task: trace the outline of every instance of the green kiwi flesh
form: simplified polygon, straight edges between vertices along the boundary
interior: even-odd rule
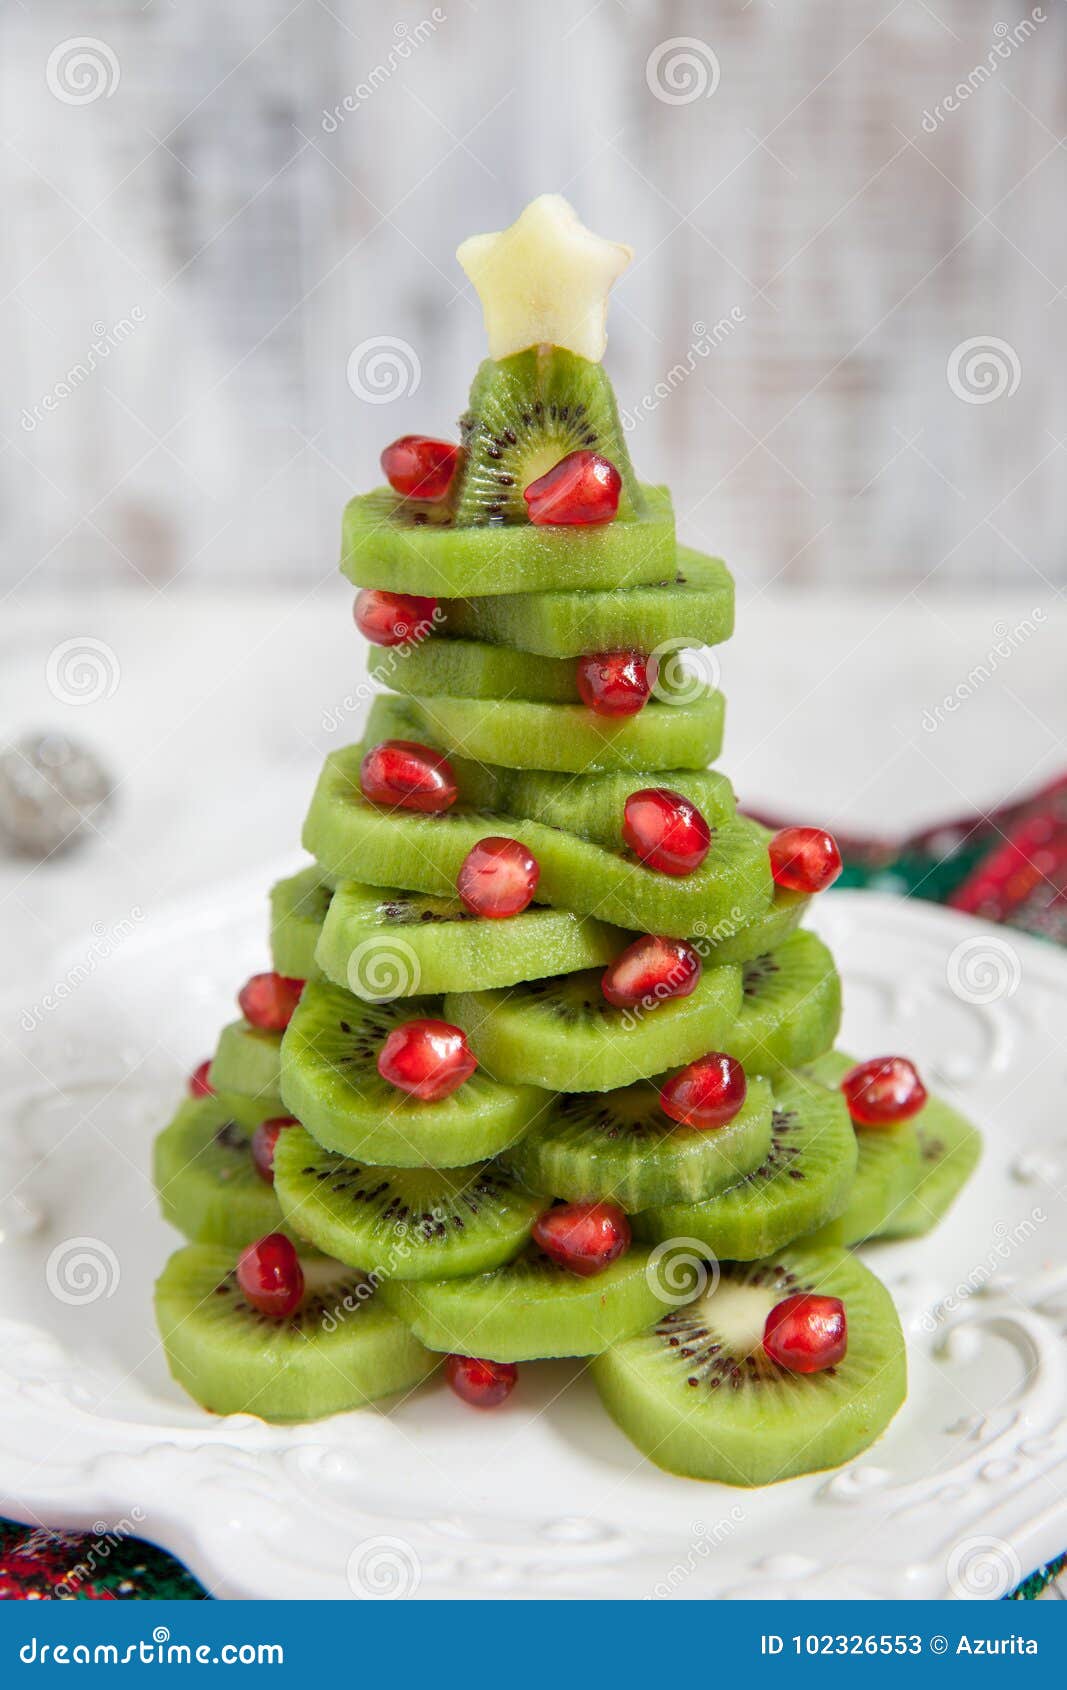
[[[545,1206],[543,1200],[517,1188],[496,1164],[486,1163],[450,1171],[369,1166],[323,1150],[303,1128],[294,1125],[278,1138],[274,1162],[276,1195],[289,1226],[332,1257],[367,1272],[376,1284],[386,1277],[408,1279],[441,1278],[484,1272],[512,1259],[527,1243],[534,1220]]]
[[[718,1260],[756,1260],[832,1221],[847,1205],[857,1165],[856,1138],[843,1097],[802,1074],[782,1074],[773,1080],[774,1105],[771,1146],[762,1164],[745,1178],[709,1200],[700,1203],[657,1205],[634,1217],[635,1235],[653,1242],[681,1238],[701,1241]]]
[[[813,933],[802,930],[793,933],[773,952],[742,964],[743,996],[740,1012],[723,1048],[739,1060],[748,1072],[773,1074],[808,1063],[831,1048],[841,1023],[841,982],[830,951]]]
[[[362,798],[359,787],[360,746],[332,752],[323,770],[304,826],[303,843],[329,875],[390,887],[398,885],[437,896],[454,896],[457,873],[471,848],[489,834],[520,838],[540,865],[538,900],[632,930],[686,938],[704,923],[710,931],[725,921],[739,929],[769,907],[773,884],[765,845],[756,824],[738,818],[717,829],[706,861],[689,876],[673,878],[654,872],[622,849],[614,850],[536,821],[516,822],[494,813],[458,805],[442,815],[428,816],[379,809]]]
[[[308,979],[315,974],[315,949],[331,900],[331,888],[322,881],[321,871],[313,864],[296,874],[278,881],[271,889],[271,954],[274,971],[289,979]]]
[[[731,1122],[719,1129],[703,1131],[679,1125],[663,1114],[655,1088],[640,1084],[599,1097],[575,1093],[557,1098],[539,1123],[504,1157],[509,1167],[529,1190],[571,1201],[611,1200],[629,1213],[657,1204],[704,1201],[760,1167],[771,1148],[772,1098],[769,1081],[757,1078],[750,1082],[744,1106]]]
[[[288,1319],[279,1321],[260,1314],[246,1301],[237,1285],[233,1250],[194,1243],[172,1254],[156,1284],[155,1309],[172,1377],[202,1406],[218,1414],[250,1413],[268,1421],[287,1422],[318,1419],[414,1388],[433,1371],[437,1359],[422,1347],[407,1326],[391,1314],[365,1277],[351,1268],[314,1258],[302,1260],[306,1289],[301,1307]]]
[[[835,1240],[848,1248],[884,1232],[916,1189],[921,1167],[918,1131],[914,1119],[890,1126],[866,1127],[854,1124],[858,1156],[856,1174],[847,1206],[829,1225]],[[855,1065],[856,1059],[839,1051],[829,1052],[810,1065],[807,1071],[826,1087],[838,1088],[843,1077]]]
[[[575,658],[590,652],[617,650],[653,651],[664,645],[711,646],[729,639],[734,627],[734,588],[732,578],[723,561],[678,545],[668,579],[620,590],[547,591],[470,597],[440,602],[447,635],[487,641],[552,658]]]
[[[780,1249],[770,1259],[748,1264],[724,1263],[694,1302],[664,1312],[653,1328],[612,1347],[593,1362],[592,1376],[605,1407],[626,1436],[656,1465],[681,1476],[750,1487],[840,1465],[869,1447],[893,1419],[906,1394],[906,1354],[901,1326],[889,1293],[865,1266],[845,1251],[799,1244]],[[848,1352],[837,1365],[811,1375],[789,1372],[767,1357],[761,1344],[766,1317],[779,1301],[808,1291],[839,1298],[846,1306]]]
[[[390,1307],[410,1324],[416,1336],[431,1349],[506,1362],[594,1354],[623,1337],[649,1326],[663,1310],[663,1299],[648,1251],[634,1247],[591,1278],[576,1276],[533,1249],[493,1272],[462,1279],[431,1281],[384,1281],[380,1292]]]
[[[642,485],[639,489],[640,507],[630,518],[599,525],[567,527],[491,523],[474,527],[459,527],[450,509],[398,498],[388,487],[351,498],[343,512],[341,571],[354,585],[446,599],[576,589],[622,589],[665,580],[673,571],[675,547],[674,514],[667,488]]]
[[[981,1138],[977,1129],[960,1113],[938,1097],[930,1096],[925,1106],[913,1119],[918,1140],[920,1161],[916,1183],[912,1191],[888,1218],[879,1235],[890,1240],[919,1236],[928,1232],[943,1219],[978,1164],[981,1154]]]
[[[329,983],[310,981],[285,1034],[282,1052],[282,1093],[287,1109],[324,1148],[358,1160],[391,1167],[459,1167],[482,1161],[511,1146],[539,1115],[547,1100],[542,1090],[502,1085],[479,1068],[456,1092],[436,1102],[422,1102],[391,1085],[377,1072],[377,1057],[391,1030],[406,1021],[422,1017],[442,1019],[440,999],[419,997],[372,1005]]]
[[[409,699],[420,741],[431,739],[447,753],[500,766],[588,774],[623,770],[640,776],[678,768],[705,769],[721,752],[725,709],[722,693],[709,690],[689,704],[650,701],[635,716],[612,718],[600,716],[582,704],[543,703],[516,698],[497,699],[442,697]],[[661,778],[645,784],[664,784]]]
[[[153,1155],[153,1176],[164,1218],[192,1242],[225,1246],[238,1250],[269,1232],[283,1230],[281,1212],[273,1188],[257,1173],[250,1151],[252,1127],[235,1122],[225,1102],[216,1097],[185,1100],[167,1127],[156,1138]],[[269,1118],[268,1111],[261,1106],[261,1118]]]
[[[455,898],[436,897],[345,881],[335,891],[315,952],[317,967],[330,980],[368,1001],[465,990],[475,986],[502,987],[546,974],[556,974],[606,964],[626,947],[630,936],[605,923],[564,910],[533,907],[506,921],[478,920]]]
[[[691,994],[629,1009],[613,1007],[602,994],[600,972],[592,971],[532,981],[510,989],[450,994],[445,998],[445,1018],[466,1030],[472,1050],[489,1072],[511,1084],[528,1084],[570,1092],[605,1092],[651,1076],[667,1065],[684,1064],[710,1050],[721,1049],[741,1005],[741,972],[735,965],[719,968],[705,969]]]
[[[254,1125],[264,1118],[263,1109],[270,1115],[281,1115],[280,1068],[281,1034],[258,1028],[241,1018],[222,1029],[208,1075],[208,1082],[216,1094],[225,1094],[231,1108],[238,1108],[241,1125],[249,1121]]]

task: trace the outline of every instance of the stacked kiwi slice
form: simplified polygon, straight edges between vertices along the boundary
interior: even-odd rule
[[[277,1025],[250,1013],[223,1029],[212,1065],[156,1143],[156,1175],[165,1216],[186,1238],[159,1280],[157,1310],[173,1374],[208,1409],[308,1420],[415,1389],[448,1357],[500,1370],[559,1356],[587,1357],[606,1410],[649,1459],[672,1473],[753,1486],[845,1461],[880,1435],[904,1399],[905,1347],[891,1298],[851,1249],[871,1237],[915,1236],[943,1216],[978,1157],[974,1130],[938,1100],[891,1129],[854,1126],[841,1084],[853,1062],[833,1049],[841,1014],[840,980],[828,948],[802,925],[811,893],[775,876],[767,831],[738,813],[729,780],[707,766],[720,752],[724,700],[711,686],[658,687],[655,658],[722,642],[733,627],[733,584],[724,563],[676,544],[670,496],[637,480],[602,366],[561,347],[541,346],[485,363],[475,379],[448,490],[426,498],[391,486],[352,500],[344,516],[342,570],[376,605],[433,605],[419,632],[370,646],[370,671],[383,686],[360,742],[329,757],[303,828],[310,864],[272,889],[270,934],[275,977],[305,985]],[[820,1370],[791,1370],[765,1346],[768,1316],[788,1298],[839,1299],[848,1320],[847,1350]],[[615,515],[595,522],[532,521],[523,491],[574,453],[614,465]],[[626,832],[631,797],[652,788],[696,812],[708,841],[702,860],[669,873]],[[504,914],[465,892],[464,870],[486,839],[518,842],[537,871],[526,904]],[[296,1247],[304,1292],[282,1316],[265,1311],[242,1289],[241,1254],[268,1235]],[[416,1029],[443,1028],[469,1066],[453,1088],[434,1093],[400,1081],[384,1055]],[[708,1124],[671,1108],[672,1079],[712,1056],[744,1074],[744,1098],[728,1119]],[[399,742],[448,774],[449,796],[434,807],[368,790],[367,758]],[[642,939],[690,960],[686,986],[619,1002],[605,982]],[[635,656],[651,694],[627,715],[601,712],[583,690],[583,660],[610,653]],[[570,1258],[548,1242],[571,1211],[614,1225],[619,1244],[602,1258]]]

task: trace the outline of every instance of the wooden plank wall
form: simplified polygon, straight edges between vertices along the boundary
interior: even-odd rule
[[[1064,0],[1028,12],[1021,0],[663,0],[447,0],[440,6],[344,0],[8,0],[0,26],[0,358],[0,581],[18,597],[58,584],[303,581],[310,586],[334,566],[340,501],[373,478],[379,445],[401,431],[449,429],[482,346],[480,315],[451,254],[463,233],[502,225],[536,191],[564,188],[592,226],[639,249],[613,311],[609,359],[643,473],[673,483],[686,536],[728,555],[745,581],[968,584],[1064,582],[1067,294]],[[350,350],[377,336],[401,341],[402,393],[387,404],[359,399],[345,377]],[[691,37],[699,97],[667,101],[651,90],[660,43]],[[991,339],[993,400],[948,377],[957,346]]]

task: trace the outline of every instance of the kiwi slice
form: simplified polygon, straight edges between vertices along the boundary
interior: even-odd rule
[[[519,1190],[496,1164],[485,1163],[451,1172],[369,1166],[324,1151],[304,1129],[296,1125],[280,1135],[275,1152],[275,1190],[289,1225],[332,1257],[368,1272],[374,1278],[435,1279],[482,1272],[507,1262],[527,1244],[534,1220],[545,1206],[542,1199]]]
[[[459,638],[434,637],[406,646],[386,648],[371,646],[367,652],[368,672],[374,678],[401,693],[431,696],[442,694],[466,698],[497,699],[515,698],[552,702],[579,703],[576,663],[572,660],[553,660],[503,646]]]
[[[913,1119],[895,1125],[869,1128],[854,1124],[858,1155],[856,1174],[847,1206],[825,1229],[835,1242],[850,1247],[881,1233],[915,1190],[920,1170],[920,1154],[918,1133]],[[843,1076],[856,1064],[856,1058],[832,1050],[810,1065],[807,1071],[826,1087],[839,1088]]]
[[[544,1092],[529,1087],[504,1086],[479,1069],[450,1097],[426,1103],[400,1091],[378,1075],[376,1059],[388,1035],[399,1023],[420,1017],[443,1018],[440,999],[420,997],[372,1005],[329,983],[309,982],[286,1032],[282,1052],[282,1092],[287,1108],[324,1148],[367,1162],[404,1168],[456,1168],[489,1158],[516,1142],[547,1102]]]
[[[830,1048],[839,1029],[841,1014],[841,984],[833,958],[823,941],[803,929],[791,935],[776,950],[742,964],[743,992],[742,1008],[723,1048],[738,1058],[749,1072],[775,1073],[787,1068],[803,1066]]]
[[[811,901],[809,896],[776,885],[770,906],[752,921],[734,932],[726,923],[719,933],[705,929],[707,947],[704,953],[705,960],[713,964],[726,963],[747,963],[777,950],[799,926]]]
[[[511,1084],[529,1084],[567,1092],[608,1091],[659,1072],[665,1065],[682,1064],[718,1047],[737,1018],[741,1000],[741,971],[736,965],[704,970],[690,995],[668,999],[648,1008],[615,1008],[602,996],[600,971],[590,971],[528,982],[511,989],[450,994],[445,998],[445,1018],[465,1029],[471,1049],[490,1073]]]
[[[920,1164],[916,1183],[912,1191],[888,1218],[878,1237],[897,1239],[918,1236],[931,1230],[946,1214],[977,1165],[981,1154],[981,1138],[977,1129],[964,1117],[941,1099],[931,1096],[922,1110],[913,1119],[919,1146]]]
[[[612,386],[602,366],[559,347],[534,347],[501,360],[484,359],[474,377],[467,411],[460,424],[465,453],[455,497],[457,525],[529,524],[523,490],[574,450],[588,449],[610,459],[623,479],[617,521],[626,521],[640,508],[641,498],[617,410]]]
[[[323,882],[320,868],[313,864],[298,873],[278,881],[271,889],[271,949],[273,966],[276,972],[290,979],[308,979],[315,974],[315,949],[331,900],[331,887]]]
[[[507,1164],[528,1189],[572,1201],[610,1199],[629,1213],[663,1203],[702,1201],[729,1187],[764,1163],[771,1146],[772,1096],[769,1082],[758,1077],[750,1083],[745,1103],[733,1120],[719,1130],[699,1131],[676,1124],[660,1110],[657,1090],[649,1085],[635,1085],[599,1098],[577,1093],[557,1098],[539,1123],[506,1156]]]
[[[418,740],[430,739],[448,754],[502,766],[590,774],[622,769],[635,774],[683,768],[702,770],[721,752],[725,707],[722,693],[707,689],[700,697],[684,705],[651,700],[635,716],[612,718],[599,715],[582,704],[543,703],[520,698],[494,699],[443,696],[410,699]],[[645,784],[664,785],[661,777]]]
[[[341,571],[354,585],[449,599],[582,588],[617,589],[664,581],[674,570],[675,536],[673,507],[666,487],[639,486],[640,510],[602,525],[568,527],[489,523],[479,526],[460,526],[451,509],[400,498],[386,487],[350,499],[343,512]]]
[[[699,807],[712,829],[734,819],[737,803],[728,777],[709,768],[634,772],[614,771],[584,774],[513,768],[473,761],[453,754],[451,758],[462,803],[476,809],[532,818],[547,825],[592,840],[614,850],[620,847],[623,813],[627,797],[642,786],[661,785],[680,792]],[[425,710],[420,717],[412,701],[383,694],[375,700],[369,712],[365,744],[372,745],[387,739],[418,739],[444,749]],[[764,943],[752,955],[770,948]],[[760,830],[760,839],[769,837],[767,830]]]
[[[857,1164],[856,1137],[842,1096],[800,1073],[780,1075],[773,1080],[774,1107],[770,1148],[759,1168],[709,1201],[655,1206],[634,1217],[635,1235],[654,1242],[680,1238],[702,1241],[717,1260],[752,1260],[766,1255],[811,1232],[842,1212],[848,1202]]]
[[[222,1245],[238,1250],[271,1231],[284,1230],[278,1202],[272,1187],[257,1173],[250,1152],[251,1126],[236,1122],[223,1101],[216,1097],[185,1100],[167,1127],[156,1138],[153,1156],[153,1176],[164,1218],[192,1242]],[[269,1119],[269,1111],[260,1105],[261,1119]]]
[[[427,1352],[404,1323],[391,1314],[364,1275],[339,1263],[302,1257],[306,1289],[302,1304],[288,1320],[268,1319],[249,1305],[237,1285],[233,1250],[194,1243],[173,1254],[156,1284],[155,1309],[172,1375],[200,1405],[216,1413],[252,1413],[267,1421],[308,1421],[364,1405],[382,1397],[411,1390],[432,1372],[438,1359]]]
[[[635,1247],[590,1278],[577,1276],[532,1248],[513,1261],[489,1273],[464,1278],[432,1281],[382,1281],[381,1294],[388,1306],[409,1323],[416,1336],[431,1349],[507,1362],[544,1358],[591,1355],[650,1324],[662,1312],[663,1302],[656,1273],[649,1268],[650,1252]]]
[[[317,964],[328,979],[370,1001],[465,990],[476,985],[501,987],[542,975],[563,973],[608,963],[626,947],[630,936],[619,929],[569,911],[533,907],[505,921],[478,920],[458,900],[342,882],[333,896],[316,951]]]
[[[280,1056],[282,1035],[255,1027],[242,1018],[223,1027],[208,1074],[209,1083],[217,1094],[224,1094],[231,1110],[236,1110],[241,1123],[256,1125],[264,1116],[283,1114],[280,1085]]]
[[[843,1250],[795,1245],[753,1264],[726,1263],[694,1301],[664,1313],[652,1329],[612,1347],[592,1364],[592,1375],[603,1403],[624,1434],[655,1464],[674,1474],[742,1486],[762,1485],[841,1464],[868,1447],[882,1433],[903,1402],[906,1394],[906,1356],[901,1326],[888,1291],[863,1264]],[[766,1316],[779,1301],[805,1291],[838,1298],[846,1305],[848,1354],[836,1366],[808,1375],[789,1372],[767,1358],[761,1345]]]
[[[669,642],[711,646],[729,639],[734,623],[734,584],[726,563],[679,544],[668,577],[654,584],[609,591],[590,590],[529,592],[440,601],[444,631],[450,636],[482,640],[552,658],[574,658],[594,651],[621,650],[651,651]]]
[[[614,850],[536,821],[518,821],[461,804],[435,817],[380,809],[364,801],[358,787],[362,748],[354,745],[332,753],[326,761],[304,826],[303,843],[330,875],[390,887],[398,885],[437,896],[453,897],[457,874],[469,850],[489,833],[521,838],[541,866],[538,900],[632,930],[682,937],[727,922],[738,929],[768,907],[773,886],[767,853],[758,826],[740,818],[717,829],[709,855],[695,873],[675,879],[647,868],[622,849]]]

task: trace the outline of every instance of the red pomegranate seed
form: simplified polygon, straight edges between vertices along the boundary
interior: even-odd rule
[[[255,1128],[250,1143],[250,1152],[255,1169],[262,1179],[270,1184],[274,1184],[274,1157],[276,1142],[281,1132],[296,1123],[295,1117],[275,1117],[262,1122]]]
[[[743,1106],[747,1093],[747,1079],[742,1065],[734,1058],[723,1053],[709,1053],[681,1070],[666,1083],[660,1094],[661,1107],[670,1118],[691,1127],[703,1129],[718,1128],[732,1120]]]
[[[763,1340],[764,1351],[770,1359],[789,1371],[804,1374],[815,1373],[834,1366],[844,1358],[847,1351],[847,1324],[845,1308],[840,1299],[816,1294],[797,1294],[787,1298],[773,1308],[766,1319]]]
[[[401,1024],[389,1034],[379,1054],[377,1065],[379,1074],[391,1084],[421,1101],[436,1101],[451,1095],[474,1073],[477,1063],[462,1030],[443,1021],[427,1018],[417,1018]]]
[[[856,1066],[845,1075],[841,1084],[853,1122],[866,1128],[892,1125],[908,1120],[920,1111],[927,1101],[927,1092],[914,1065],[906,1058],[898,1055],[872,1059]]]
[[[447,758],[430,747],[413,741],[387,740],[368,751],[362,760],[360,771],[360,788],[363,796],[373,803],[430,814],[443,812],[456,802],[458,791],[454,770]]]
[[[843,866],[839,849],[832,835],[823,829],[796,826],[783,829],[770,841],[769,851],[773,878],[782,888],[813,895],[827,888],[839,877]]]
[[[651,693],[645,657],[638,652],[619,651],[590,654],[579,658],[577,668],[577,683],[582,702],[597,714],[609,717],[623,717],[635,714],[642,709]]]
[[[460,448],[453,443],[417,435],[407,435],[397,439],[384,449],[381,455],[381,467],[393,489],[405,497],[433,501],[443,499],[447,494],[460,457]]]
[[[700,956],[687,941],[647,934],[636,940],[605,970],[601,980],[602,995],[613,1006],[626,1008],[644,1002],[648,1007],[670,998],[687,996],[693,991],[701,976],[702,965]]]
[[[446,1379],[453,1392],[465,1402],[477,1408],[493,1408],[506,1400],[516,1385],[519,1371],[515,1365],[451,1354],[446,1358],[445,1367]]]
[[[281,1032],[287,1027],[295,1010],[305,981],[285,977],[273,972],[265,972],[251,976],[238,995],[238,1004],[246,1020],[254,1026],[263,1030]]]
[[[703,815],[690,800],[669,788],[641,789],[630,795],[625,802],[622,832],[624,841],[647,866],[659,872],[678,877],[690,874],[705,860],[711,845],[711,831]]]
[[[237,1282],[244,1297],[257,1311],[272,1319],[283,1320],[292,1314],[300,1304],[304,1290],[304,1277],[296,1251],[291,1241],[280,1233],[272,1233],[245,1248],[238,1260],[236,1271]]]
[[[520,841],[508,837],[489,836],[476,844],[466,856],[457,876],[457,891],[465,907],[476,915],[491,919],[508,918],[524,910],[532,900],[540,877],[540,868],[535,858]]]
[[[530,523],[541,525],[591,525],[609,522],[616,516],[622,487],[621,475],[611,461],[590,450],[583,449],[568,454],[546,473],[529,484],[524,491]]]
[[[200,1063],[190,1076],[188,1082],[188,1094],[196,1099],[214,1095],[214,1088],[209,1084],[208,1076],[211,1064],[210,1058]]]
[[[609,1202],[579,1202],[558,1205],[544,1212],[533,1225],[532,1236],[536,1245],[557,1264],[582,1277],[591,1277],[606,1268],[629,1248],[631,1241],[631,1228],[625,1213],[616,1205]]]
[[[414,639],[423,639],[433,630],[438,604],[438,599],[365,588],[357,596],[353,612],[357,629],[371,642],[384,647],[395,647]]]

